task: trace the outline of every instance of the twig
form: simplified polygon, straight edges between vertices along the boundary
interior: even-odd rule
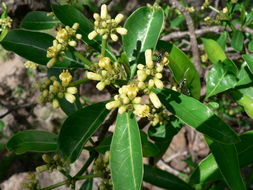
[[[193,56],[193,63],[197,70],[201,77],[203,72],[203,67],[202,69],[199,53],[197,39],[195,32],[194,22],[193,21],[188,10],[184,7],[176,0],[172,0],[170,1],[172,5],[172,6],[176,8],[180,11],[182,12],[182,13],[185,17],[186,22],[189,32],[190,39],[191,43],[191,47]]]
[[[0,115],[0,119],[4,118],[6,116],[12,112],[18,109],[23,108],[35,106],[37,103],[35,102],[31,102],[33,103],[27,103],[19,105],[13,107],[9,107],[8,109],[9,110],[4,113],[5,114]]]

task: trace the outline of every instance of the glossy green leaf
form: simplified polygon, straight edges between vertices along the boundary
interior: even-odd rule
[[[157,46],[158,50],[162,50],[168,52],[169,56],[168,57],[169,61],[169,65],[168,65],[173,73],[175,80],[179,83],[184,82],[182,81],[186,80],[186,86],[190,92],[191,96],[192,96],[197,99],[199,99],[200,95],[201,86],[200,82],[200,78],[194,66],[191,62],[189,58],[179,49],[174,45],[170,43],[163,41],[159,41]]]
[[[252,74],[253,74],[253,54],[246,54],[242,55],[243,58],[246,62],[248,67]]]
[[[143,175],[143,171],[142,154],[140,133],[138,127],[135,117],[132,113],[128,112],[123,114],[118,114],[116,123],[116,127],[114,132],[110,150],[110,166],[112,178],[112,182],[115,189],[126,190],[140,190],[141,188]]]
[[[127,53],[129,61],[130,62],[134,61],[134,60],[139,58],[140,54],[144,52],[147,49],[152,49],[154,50],[156,45],[163,26],[164,20],[163,10],[158,7],[155,6],[151,7],[142,7],[133,12],[128,18],[124,26],[128,31],[127,35],[123,35],[123,41],[124,51]]]
[[[237,152],[235,145],[231,145],[223,144],[216,142],[212,141],[212,140],[207,138],[207,142],[212,152],[219,169],[225,181],[230,188],[232,190],[245,190],[246,188],[244,183],[240,172],[240,167]]]
[[[253,40],[251,40],[248,45],[248,50],[251,52],[253,52]],[[252,11],[252,13],[253,13],[253,12]]]
[[[223,121],[217,116],[205,105],[195,99],[179,93],[170,89],[157,90],[153,90],[158,94],[158,96],[165,107],[178,118],[182,121],[188,125],[192,127],[216,141],[227,144],[233,144],[239,142],[240,140],[236,133]]]
[[[241,68],[239,72],[237,77],[238,79],[238,81],[236,85],[237,86],[245,85],[253,82],[253,76],[252,74],[247,66],[246,62],[244,62],[241,66]]]
[[[79,190],[93,190],[93,178],[90,178],[86,180],[82,185]]]
[[[189,185],[185,182],[179,178],[167,172],[157,168],[150,165],[144,165],[144,181],[159,187],[171,190],[194,190],[194,188]]]
[[[232,37],[231,46],[237,51],[242,51],[243,47],[244,40],[244,36],[242,32],[242,31],[237,30],[232,33]]]
[[[168,124],[164,125],[150,126],[148,132],[149,137],[153,140],[159,149],[160,150],[159,154],[155,157],[155,161],[158,161],[164,154],[168,148],[173,138],[179,131],[181,127],[181,124],[176,117],[172,116],[168,119]]]
[[[101,143],[97,146],[95,148],[96,151],[103,154],[111,149],[110,148],[110,147],[112,139],[112,135],[109,136],[103,139],[103,141],[101,141]]]
[[[212,69],[208,72],[208,75],[206,81],[207,84],[206,85],[207,90],[206,95],[206,99],[209,97],[219,93],[235,87],[237,83],[237,68],[234,64],[233,62],[228,59],[226,59],[222,62],[220,62],[214,65]]]
[[[29,151],[36,152],[45,152],[56,151],[57,149],[57,137],[55,134],[48,132],[44,131],[32,130],[25,130],[27,131],[23,131],[16,134],[9,140],[7,144],[7,148],[11,151],[16,152],[14,153],[21,154]]]
[[[88,106],[84,107],[68,117],[64,123],[61,129],[58,140],[59,148],[65,158],[71,162],[73,162],[77,159],[81,152],[83,148],[83,146],[96,131],[98,128],[103,122],[109,112],[105,107],[106,102],[101,102]]]
[[[146,133],[142,131],[140,131],[141,139],[143,154],[144,157],[153,157],[159,154],[160,150],[157,146],[148,140],[148,137]]]
[[[21,29],[22,28],[30,30],[47,30],[55,27],[59,22],[58,20],[53,18],[54,17],[48,16],[47,17],[48,12],[40,11],[32,11],[27,14],[22,21],[21,25]]]
[[[237,102],[240,105],[244,108],[244,110],[250,118],[253,118],[253,87],[248,87],[244,88],[233,90],[231,94],[232,96]]]
[[[175,28],[179,26],[185,19],[186,18],[182,15],[179,15],[179,16],[175,18],[175,19],[170,22],[170,24],[171,28]]]
[[[224,31],[219,37],[217,40],[217,41],[221,48],[225,51],[227,38],[228,38],[228,34],[227,31]]]
[[[218,63],[220,61],[224,61],[226,58],[226,56],[222,48],[221,47],[215,40],[202,38],[203,44],[204,42],[204,47],[210,61],[214,64]]]
[[[13,30],[9,32],[8,33],[8,34],[1,43],[4,48],[17,54],[29,60],[42,65],[46,65],[49,60],[46,56],[47,51],[48,47],[52,46],[53,41],[54,37],[48,34],[44,33],[18,29],[19,30]],[[64,60],[65,61],[56,63],[54,67],[83,67],[79,61],[75,59],[71,53],[67,52]]]
[[[211,181],[218,180],[222,179],[222,176],[214,158],[213,154],[209,154],[205,159],[200,162],[198,167],[193,173],[190,178],[190,183],[196,184],[199,183],[203,183]],[[241,141],[237,145],[236,143],[236,148],[239,160],[240,167],[242,168],[247,166],[253,163],[253,152],[253,146],[252,141],[253,143],[253,131],[249,131],[247,132],[246,132],[240,136]]]
[[[59,6],[57,5],[52,5],[52,8],[54,13],[59,20],[65,25],[71,26],[75,23],[77,23],[80,25],[78,30],[77,32],[81,34],[82,34],[82,38],[84,42],[95,49],[95,50],[100,51],[101,49],[101,37],[97,37],[93,40],[89,40],[88,38],[88,34],[94,30],[93,24],[91,23],[89,19],[84,16],[80,11],[72,6],[68,5]],[[106,55],[115,61],[116,61],[116,57],[115,56],[109,48],[108,46],[106,50]]]

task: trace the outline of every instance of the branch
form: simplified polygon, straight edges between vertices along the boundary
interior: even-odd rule
[[[194,24],[189,12],[188,11],[185,7],[184,7],[176,0],[171,0],[171,5],[176,8],[180,11],[182,12],[182,13],[185,17],[186,22],[189,32],[188,32],[190,37],[192,53],[193,53],[193,63],[197,70],[200,75],[201,76],[202,76],[203,70],[201,63],[198,49],[197,38],[195,32]]]

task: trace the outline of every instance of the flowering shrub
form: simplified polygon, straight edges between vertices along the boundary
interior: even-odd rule
[[[253,69],[253,51],[252,30],[253,12],[247,8],[249,1],[227,1],[226,7],[219,10],[206,0],[199,11],[212,9],[215,14],[199,16],[206,25],[211,26],[215,24],[224,32],[218,35],[218,39],[206,36],[200,42],[195,35],[209,30],[195,31],[191,15],[196,13],[194,7],[188,7],[186,3],[180,3],[176,0],[171,0],[171,6],[160,6],[159,2],[139,8],[126,18],[123,14],[117,14],[115,18],[111,17],[107,4],[102,4],[100,14],[94,12],[92,21],[85,17],[78,9],[71,5],[52,5],[52,12],[33,12],[28,14],[21,23],[21,29],[9,30],[12,20],[7,14],[7,8],[3,3],[3,12],[0,22],[2,28],[0,38],[2,46],[7,50],[12,51],[28,60],[24,65],[29,69],[46,68],[48,76],[35,84],[40,92],[38,102],[42,104],[51,103],[54,109],[61,109],[68,115],[58,134],[44,131],[31,130],[18,133],[7,142],[7,149],[19,154],[30,151],[41,152],[52,152],[52,154],[43,154],[42,158],[45,164],[36,168],[37,172],[59,170],[67,179],[47,187],[41,187],[34,173],[29,178],[29,182],[24,184],[24,188],[32,190],[50,190],[64,185],[76,190],[76,181],[85,180],[81,189],[92,189],[93,178],[98,177],[102,179],[99,185],[99,189],[132,190],[141,189],[144,181],[165,189],[218,189],[220,183],[224,189],[242,190],[246,188],[240,169],[253,164],[252,153],[253,132],[248,131],[238,135],[224,120],[229,116],[233,118],[240,114],[253,119],[252,73]],[[195,166],[194,170],[184,179],[156,167],[157,162],[161,159],[172,139],[184,125],[188,125],[203,134],[211,152],[208,156]],[[109,90],[112,98],[107,101],[90,104],[80,102],[79,87],[83,84],[92,80],[97,82],[96,87],[99,91]],[[190,35],[192,54],[192,59],[175,45],[182,46],[176,42],[169,43],[178,36]],[[77,160],[84,149],[90,152],[90,156],[76,175],[70,175],[69,165]],[[177,27],[179,18],[185,18],[189,31],[185,33],[174,33],[166,28],[168,19],[174,18],[176,14],[176,19],[171,21],[171,27]],[[232,59],[226,53],[226,45],[239,55],[239,59]],[[137,125],[142,119],[148,122],[145,132]],[[75,71],[83,68],[83,78],[76,80]],[[231,102],[237,102],[238,112],[229,108]],[[200,57],[198,44],[203,42],[204,50]],[[57,31],[54,36],[41,32],[43,30]],[[108,130],[115,120],[117,114],[115,128],[111,134]],[[143,156],[151,159],[149,165],[143,163]],[[229,104],[222,100],[227,96],[231,96]],[[112,50],[116,42],[118,49]],[[93,169],[87,170],[91,164]],[[237,19],[239,13],[241,18]]]

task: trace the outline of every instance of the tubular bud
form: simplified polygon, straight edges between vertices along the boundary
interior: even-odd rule
[[[116,108],[120,106],[120,101],[118,100],[114,100],[116,101],[112,101],[106,104],[106,109],[110,110]]]
[[[118,110],[118,113],[121,114],[125,113],[127,109],[127,106],[123,106],[125,105],[121,106],[120,106]]]
[[[88,37],[90,41],[91,40],[94,39],[97,35],[98,33],[96,31],[92,31],[93,32],[89,33]]]
[[[77,88],[75,87],[68,87],[67,90],[68,93],[72,94],[76,94],[77,92]]]
[[[102,80],[102,79],[101,75],[91,72],[87,72],[87,78],[91,80],[95,80],[98,81]]]
[[[75,96],[69,93],[65,93],[65,98],[68,102],[73,103],[75,102],[76,98]]]
[[[151,49],[147,49],[145,52],[145,56],[146,64],[148,68],[153,68],[154,64],[153,63],[152,54],[152,50]]]
[[[79,41],[82,37],[82,35],[80,34],[76,34],[76,37]]]
[[[126,35],[127,33],[127,29],[126,29],[122,27],[118,27],[117,29],[116,27],[116,32],[122,35]]]
[[[106,19],[107,15],[108,15],[107,6],[108,5],[103,4],[101,7],[101,19]]]
[[[155,86],[159,89],[162,89],[164,86],[162,81],[158,79],[155,79],[154,82],[155,82]]]
[[[96,88],[100,91],[102,91],[105,87],[105,83],[103,82],[99,82],[96,86]]]
[[[53,104],[53,108],[57,109],[59,106],[59,101],[57,99],[53,99],[52,106]]]
[[[117,14],[114,20],[115,20],[116,24],[120,24],[118,23],[122,22],[123,18],[124,20],[124,15],[122,14]]]
[[[153,92],[152,91],[149,95],[150,100],[154,106],[156,108],[160,108],[162,105],[157,95]]]
[[[69,41],[68,44],[73,47],[77,46],[77,42],[73,40],[71,41]]]
[[[110,34],[111,39],[116,42],[118,40],[118,36],[115,34]]]

